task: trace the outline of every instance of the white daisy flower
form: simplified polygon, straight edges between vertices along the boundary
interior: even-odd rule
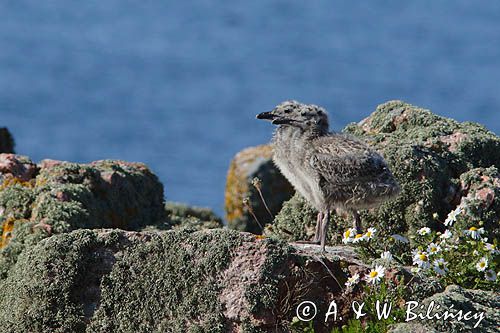
[[[407,238],[398,234],[393,234],[391,237],[395,240],[402,243],[407,243],[409,242]]]
[[[373,236],[377,231],[377,229],[375,228],[368,228],[368,229],[364,236],[369,240],[373,238]]]
[[[457,217],[462,213],[462,209],[459,205],[457,208],[449,213],[444,223],[445,226],[452,226],[454,222],[456,222]]]
[[[345,244],[349,243],[353,241],[353,238],[356,232],[354,228],[349,228],[343,233],[343,237],[342,242]]]
[[[437,253],[441,251],[441,247],[438,245],[434,243],[430,243],[428,246],[427,250],[430,255],[436,254]]]
[[[477,270],[481,272],[486,270],[486,269],[488,266],[488,261],[486,257],[484,257],[479,260],[479,261],[475,266]]]
[[[369,283],[375,284],[379,282],[384,276],[385,272],[385,268],[383,266],[379,265],[378,265],[373,269],[371,270],[369,274],[365,276],[365,280]]]
[[[422,228],[417,231],[418,234],[424,236],[422,235],[426,235],[430,233],[431,231],[429,227],[424,227]]]
[[[445,232],[441,235],[440,236],[441,239],[444,240],[450,239],[453,235],[452,234],[449,230],[445,230]]]
[[[367,237],[363,234],[356,234],[353,239],[352,242],[354,243],[358,243],[365,240],[366,238]]]
[[[440,275],[446,275],[446,274],[448,271],[447,264],[448,264],[443,258],[439,258],[439,259],[434,260],[433,264],[433,268],[436,273]]]
[[[489,252],[491,252],[491,254],[496,254],[500,253],[500,251],[497,249],[495,244],[487,243],[483,244],[485,245],[485,250]]]
[[[390,251],[386,251],[381,254],[381,259],[385,260],[389,262],[393,260],[393,256]]]
[[[352,277],[348,278],[348,279],[345,284],[346,287],[350,287],[356,285],[358,283],[360,279],[360,275],[357,273],[355,273]]]
[[[485,276],[486,280],[494,282],[497,278],[497,274],[491,269],[487,271],[485,271]]]
[[[423,269],[426,269],[430,267],[430,264],[428,256],[426,252],[421,251],[417,251],[414,255],[413,260],[413,264]]]
[[[464,231],[464,234],[471,237],[471,238],[476,240],[480,239],[482,234],[485,232],[483,228],[470,227],[469,229]]]

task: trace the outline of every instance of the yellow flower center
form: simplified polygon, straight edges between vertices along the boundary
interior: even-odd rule
[[[373,232],[368,231],[366,234],[367,237],[371,237],[372,233]]]
[[[431,252],[436,252],[437,250],[437,248],[436,247],[432,247],[431,250]]]
[[[425,261],[427,261],[427,256],[424,254],[420,254],[419,256],[420,260]]]
[[[480,262],[480,267],[482,267],[480,268],[485,267],[485,262]]]
[[[358,234],[354,237],[357,239],[362,237],[362,234]]]
[[[371,278],[374,278],[378,276],[378,272],[376,271],[371,271],[369,275]]]
[[[479,230],[475,227],[472,227],[468,230],[472,231],[476,231]]]
[[[345,230],[344,236],[345,238],[349,238],[349,237],[351,233],[351,232],[352,231],[348,230],[346,232]]]

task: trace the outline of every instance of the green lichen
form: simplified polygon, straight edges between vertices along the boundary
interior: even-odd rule
[[[0,280],[0,316],[3,331],[12,332],[217,332],[221,333],[241,328],[246,332],[288,331],[296,307],[303,299],[317,299],[323,307],[327,302],[326,298],[340,292],[337,283],[330,276],[332,271],[340,280],[345,275],[338,263],[299,253],[283,241],[268,239],[225,229],[206,230],[195,232],[187,230],[175,230],[159,232],[129,232],[118,230],[93,230],[85,229],[48,237],[26,248],[3,280]],[[229,313],[229,302],[233,302],[238,297],[234,306],[238,307],[238,316]],[[239,275],[254,269],[254,275],[243,278]]]
[[[2,290],[0,297],[0,317],[3,329],[9,332],[182,332],[227,332],[226,323],[222,314],[223,308],[218,298],[222,282],[219,274],[230,264],[233,250],[243,241],[241,235],[237,232],[219,229],[209,233],[177,231],[158,233],[126,234],[122,231],[101,231],[81,230],[54,236],[44,240],[21,254],[15,267],[10,271],[7,279],[0,283]]]
[[[457,218],[454,227],[457,230],[465,230],[471,227],[483,227],[487,233],[484,237],[489,237],[490,240],[495,239],[500,239],[500,173],[496,167],[480,168],[473,169],[465,173],[460,176],[460,183],[465,193],[461,201],[462,213]],[[488,194],[486,198],[481,198],[480,193]]]
[[[100,306],[88,329],[93,332],[162,332],[167,331],[182,332],[225,332],[225,324],[222,314],[223,309],[218,299],[220,288],[217,273],[226,268],[230,260],[231,250],[238,246],[240,240],[238,234],[220,230],[209,233],[168,232],[161,235],[156,235],[147,243],[131,247],[115,265],[111,273],[102,280],[102,298]]]
[[[24,232],[20,233],[14,228],[12,236],[1,243],[0,256],[0,272],[4,275],[16,260],[17,255],[28,245],[33,245],[32,239],[44,238],[38,235],[30,238],[30,233],[35,233],[34,225],[46,231],[43,235],[47,236],[83,228],[118,228],[130,230],[138,230],[148,225],[157,224],[165,219],[165,212],[163,206],[163,186],[144,164],[105,160],[87,164],[59,162],[41,168],[32,180],[22,182],[13,181],[12,177],[5,178],[0,187],[0,223],[4,223],[9,218],[30,220],[29,227],[23,227]],[[33,164],[27,157],[16,156],[17,161],[27,164]]]
[[[294,251],[294,249],[284,242],[274,239],[267,239],[268,245],[268,252],[262,270],[262,277],[259,282],[251,285],[249,287],[246,291],[245,296],[249,302],[249,308],[252,313],[258,316],[263,314],[263,312],[275,307],[279,300],[279,283],[283,280],[285,276],[284,274],[288,268],[288,262],[292,259],[291,255]]]
[[[191,206],[179,203],[167,202],[165,205],[165,210],[167,215],[166,222],[169,228],[186,228],[198,230],[205,229],[221,228],[223,225],[222,219],[214,213],[211,209],[207,208]]]
[[[264,234],[270,236],[277,236],[281,239],[285,239],[289,241],[303,240],[311,238],[313,236],[314,230],[311,223],[316,217],[317,213],[300,194],[296,193],[289,201],[285,202],[280,212],[276,217],[273,223],[266,226]]]
[[[461,195],[460,180],[461,175],[474,168],[500,167],[500,138],[480,125],[468,122],[462,123],[436,115],[427,110],[399,101],[391,101],[379,106],[371,116],[360,123],[348,125],[344,131],[349,134],[360,137],[383,155],[402,188],[401,194],[395,199],[382,204],[379,208],[360,212],[365,228],[374,225],[384,237],[395,233],[412,235],[420,228],[426,226],[442,231],[444,227],[443,223],[449,212],[459,204]],[[270,232],[288,239],[307,239],[314,233],[315,215],[307,203],[299,204],[301,199],[293,198],[290,204],[285,204],[283,209],[276,218]],[[331,243],[338,243],[340,239],[340,230],[352,226],[351,217],[333,216],[331,222],[334,234],[330,234]]]
[[[165,218],[159,221],[155,224],[149,225],[139,230],[142,231],[153,231],[168,230],[172,229],[177,230],[184,230],[197,231],[207,229],[223,228],[223,224],[222,219],[215,214],[211,209],[202,207],[191,206],[184,204],[173,202],[167,202],[165,205]]]
[[[9,238],[8,245],[2,248],[0,254],[0,280],[6,278],[10,268],[16,263],[18,257],[25,248],[29,248],[34,246],[41,240],[47,237],[48,235],[47,231],[42,228],[35,227],[36,223],[25,220],[14,220],[14,227]]]
[[[440,306],[437,312],[442,313],[446,310],[456,314],[460,309],[464,315],[469,311],[472,315],[484,312],[484,317],[477,327],[474,327],[479,320],[476,318],[464,319],[460,320],[451,318],[447,320],[426,320],[410,323],[401,323],[394,326],[389,332],[394,333],[408,333],[417,331],[434,332],[472,332],[489,333],[498,332],[498,324],[500,321],[500,313],[498,310],[500,307],[500,295],[496,292],[464,289],[455,285],[447,286],[445,291],[434,295],[426,299],[420,303],[422,308],[426,310],[431,302],[435,302],[435,304]],[[432,310],[429,316],[433,316],[436,311],[436,305],[433,312]],[[422,311],[424,315],[426,311]]]
[[[35,199],[35,195],[32,189],[23,186],[19,184],[14,184],[14,185],[6,187],[0,191],[0,205],[3,209],[1,216],[6,217],[11,216],[17,218],[26,218],[30,217],[32,204]]]

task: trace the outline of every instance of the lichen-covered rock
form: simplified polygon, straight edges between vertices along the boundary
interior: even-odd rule
[[[413,322],[409,323],[402,323],[393,325],[388,332],[389,333],[442,333],[444,332],[439,332],[427,326],[424,326],[422,323],[418,322]]]
[[[35,176],[38,171],[38,168],[28,157],[19,155],[4,153],[0,153],[0,174],[4,179],[7,178],[14,179],[18,181],[26,182],[30,180]]]
[[[266,223],[270,223],[281,208],[284,201],[288,200],[294,193],[294,189],[273,163],[272,158],[272,149],[270,145],[262,145],[260,146],[247,148],[237,154],[231,162],[227,177],[225,196],[225,204],[226,218],[229,227],[237,230],[250,232],[258,234],[262,232],[262,228]],[[272,216],[267,211],[263,202],[257,189],[251,182],[257,177],[260,181],[261,192],[267,204]],[[256,223],[248,207],[252,210],[260,224]],[[248,206],[247,208],[243,202],[248,197]]]
[[[38,239],[54,234],[71,231],[80,228],[117,228],[136,230],[150,224],[154,224],[163,219],[165,215],[163,200],[163,187],[154,174],[143,164],[104,160],[86,164],[80,164],[57,161],[44,161],[37,167],[27,158],[14,155],[0,154],[0,161],[4,161],[0,168],[3,179],[0,185],[0,221],[2,226],[0,248],[0,277],[4,277],[16,257],[24,247]]]
[[[480,168],[473,169],[461,175],[459,186],[461,196],[461,200],[458,208],[461,212],[457,217],[454,227],[458,230],[465,230],[471,227],[483,227],[488,233],[490,239],[500,238],[500,173],[496,167]]]
[[[342,293],[347,271],[366,268],[357,260],[353,251],[348,248],[328,249],[326,256],[320,256],[318,247],[301,246],[294,248],[283,242],[226,229],[195,231],[136,232],[113,230],[79,230],[46,238],[22,253],[6,279],[0,282],[0,318],[2,329],[8,332],[251,332],[290,331],[289,327],[296,312],[296,306],[305,300],[314,300],[320,312],[325,313],[331,300],[335,299],[339,307],[339,313],[347,319],[351,300]],[[334,322],[325,323],[319,319],[314,323],[316,332],[329,332]]]
[[[14,140],[11,134],[7,128],[3,127],[1,128],[0,129],[0,153],[14,153],[14,147],[15,145]]]
[[[424,300],[420,304],[425,311],[415,309],[410,312],[418,313],[422,312],[424,317],[431,301],[436,304],[430,312],[430,319],[414,319],[419,324],[411,323],[404,323],[396,325],[389,331],[392,333],[408,333],[423,332],[467,332],[490,333],[497,332],[500,324],[500,295],[498,292],[464,289],[455,285],[449,285],[444,292],[436,294]],[[446,320],[438,320],[434,317],[436,313],[442,315],[447,310],[455,314],[462,310],[461,320],[457,317]],[[481,321],[479,317],[479,313],[483,313],[484,317]],[[464,316],[469,311],[470,315]],[[471,317],[476,314],[478,317]],[[474,326],[479,322],[478,327]]]
[[[425,226],[442,231],[444,227],[443,223],[450,211],[460,204],[463,196],[472,195],[481,197],[481,203],[490,202],[488,210],[484,208],[480,215],[488,231],[498,230],[498,195],[491,196],[492,185],[481,185],[484,190],[471,192],[462,187],[464,177],[468,179],[467,172],[476,168],[500,167],[500,138],[479,124],[468,122],[462,123],[433,114],[428,110],[422,109],[400,101],[391,101],[377,107],[376,111],[366,119],[357,124],[350,124],[344,131],[363,139],[383,155],[402,188],[401,194],[395,199],[382,204],[379,208],[361,212],[364,227],[375,226],[383,235],[406,234],[413,235],[419,229]],[[315,223],[314,213],[305,208],[308,203],[296,205],[299,211],[287,204],[276,218],[272,231],[277,230],[276,235],[292,239],[298,239],[312,235]],[[351,225],[351,217],[332,216],[332,224],[342,229]],[[333,244],[341,237],[330,235]],[[287,235],[286,231],[290,231],[292,235]],[[488,181],[493,184],[493,178]],[[496,225],[492,222],[497,219]]]
[[[223,228],[223,222],[221,218],[214,213],[211,209],[202,207],[190,206],[185,204],[173,202],[167,202],[165,205],[165,210],[166,216],[164,220],[159,221],[159,223],[155,225],[150,225],[142,229],[142,231],[168,230],[171,229],[183,229],[195,231],[206,229]]]
[[[315,223],[317,215],[317,211],[298,193],[294,193],[296,194],[289,200],[284,203],[282,209],[275,218],[273,224],[266,225],[263,234],[267,236],[275,236],[290,241],[305,240],[313,238],[315,231]],[[329,227],[329,239],[331,243],[339,243],[331,239],[341,234],[339,225],[335,221],[336,217],[332,215]]]

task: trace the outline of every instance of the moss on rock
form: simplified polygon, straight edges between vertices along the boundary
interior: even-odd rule
[[[195,232],[180,230],[157,232],[138,232],[93,229],[60,234],[44,239],[21,253],[17,262],[0,283],[0,319],[4,330],[10,332],[215,332],[241,331],[264,332],[289,331],[296,306],[304,300],[314,299],[323,310],[332,299],[342,299],[342,311],[348,311],[348,299],[343,298],[339,284],[345,281],[347,267],[361,265],[354,259],[337,255],[319,257],[315,249],[292,247],[283,242],[225,229],[206,230]],[[328,328],[319,319],[314,326]]]
[[[500,173],[496,167],[491,167],[487,168],[479,168],[473,169],[465,173],[460,176],[460,184],[461,200],[459,206],[461,213],[457,216],[455,225],[453,226],[456,230],[461,231],[474,227],[482,227],[487,231],[487,235],[491,239],[500,238]]]
[[[6,272],[17,256],[27,244],[32,244],[34,240],[44,236],[66,232],[81,228],[102,228],[106,227],[136,230],[164,219],[165,215],[163,203],[163,187],[156,177],[144,164],[105,160],[84,164],[45,160],[38,167],[26,157],[9,154],[0,154],[0,172],[3,178],[0,187],[0,221],[2,228],[0,247],[0,277],[4,277]],[[31,233],[37,233],[31,238]]]
[[[402,192],[396,199],[382,204],[379,208],[361,212],[364,227],[375,226],[384,236],[396,233],[413,235],[419,228],[426,226],[436,230],[444,230],[443,224],[449,212],[459,204],[464,193],[461,187],[461,176],[474,168],[488,168],[492,166],[500,167],[500,138],[480,125],[470,122],[460,123],[454,120],[436,115],[429,111],[400,101],[391,101],[378,106],[373,114],[359,123],[347,125],[345,132],[363,139],[383,155],[401,186]],[[296,204],[301,200],[295,197],[292,202],[286,204],[275,220],[272,231],[277,230],[276,235],[292,239],[302,239],[311,235],[315,224],[315,219],[307,203]],[[332,224],[343,230],[351,225],[351,218],[333,216]],[[339,241],[338,229],[332,228],[337,231],[337,236],[330,235],[333,244]],[[493,221],[497,213],[485,213],[489,220]],[[286,230],[292,233],[287,235]]]
[[[455,285],[450,285],[442,292],[425,299],[419,304],[426,310],[431,302],[435,303],[434,310],[430,312],[431,316],[437,312],[442,314],[444,311],[448,310],[454,314],[461,310],[463,315],[470,311],[471,315],[478,314],[482,312],[484,317],[481,321],[476,317],[468,316],[459,320],[459,317],[446,320],[418,320],[418,324],[412,323],[404,323],[395,325],[389,332],[394,333],[429,332],[468,332],[489,333],[498,332],[498,325],[500,322],[500,294],[497,292],[464,289]],[[414,309],[413,312],[422,312],[424,316],[426,311],[418,310]],[[478,326],[474,327],[478,321]],[[439,304],[439,309],[436,308]]]
[[[185,204],[173,202],[167,202],[165,205],[166,218],[155,225],[149,225],[142,229],[142,231],[168,230],[171,229],[183,229],[195,231],[206,229],[223,228],[223,224],[222,219],[214,213],[211,209],[202,207],[190,206]]]

